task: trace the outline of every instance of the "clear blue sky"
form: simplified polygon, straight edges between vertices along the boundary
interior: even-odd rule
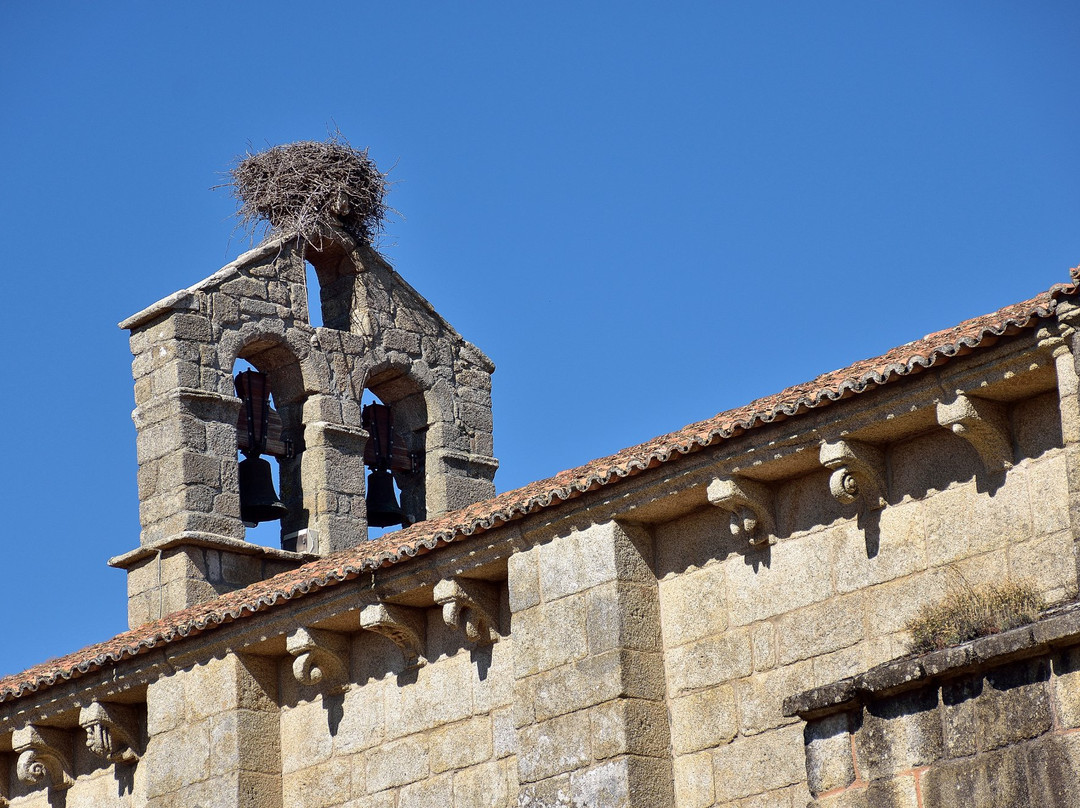
[[[125,628],[125,578],[104,560],[138,545],[131,355],[118,320],[210,274],[248,245],[232,235],[231,198],[210,188],[245,147],[321,138],[335,125],[397,180],[390,201],[405,217],[392,223],[383,253],[460,331],[494,358],[497,481],[500,491],[587,461],[1041,291],[1079,264],[1080,5],[1073,2],[936,2],[465,3],[36,3],[8,0],[0,14],[0,178],[0,231],[6,288],[3,396],[5,538],[0,571],[0,675],[101,640]]]

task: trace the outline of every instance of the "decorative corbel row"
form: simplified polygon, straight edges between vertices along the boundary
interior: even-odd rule
[[[879,448],[857,441],[840,440],[833,442],[825,442],[820,446],[819,459],[821,464],[832,471],[829,482],[830,493],[842,504],[849,504],[860,499],[869,510],[881,509],[885,504],[886,484],[884,454]]]
[[[710,503],[720,509],[729,513],[731,535],[736,538],[743,537],[753,546],[765,546],[775,544],[775,522],[772,490],[764,484],[744,477],[735,476],[714,479],[707,487],[707,496]]]
[[[958,393],[954,401],[948,404],[939,402],[936,409],[938,423],[969,442],[978,453],[987,472],[992,474],[1002,472],[1012,467],[1013,453],[1008,424],[1003,404]]]
[[[361,628],[385,636],[397,645],[403,654],[407,667],[419,667],[425,663],[419,658],[424,649],[424,640],[426,632],[426,622],[422,610],[409,607],[379,603],[366,606],[360,612]]]
[[[348,681],[349,640],[347,635],[327,630],[301,627],[290,633],[285,640],[288,653],[295,657],[292,668],[296,680],[305,685],[316,685],[327,691],[343,688]]]
[[[434,599],[443,609],[443,621],[450,627],[464,632],[469,641],[481,645],[491,644],[499,638],[496,629],[499,611],[499,597],[497,588],[489,583],[472,579],[457,578],[440,580],[434,588]]]
[[[70,788],[74,784],[73,769],[73,738],[67,730],[50,727],[31,725],[13,731],[12,740],[13,749],[18,754],[16,773],[20,781],[36,786],[47,780],[49,787],[58,790]]]
[[[137,713],[134,707],[115,703],[103,703],[95,701],[80,710],[79,724],[86,732],[86,744],[88,749],[96,755],[117,763],[135,763],[141,756],[141,748],[139,727]]]

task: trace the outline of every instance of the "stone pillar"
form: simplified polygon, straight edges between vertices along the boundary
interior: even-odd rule
[[[133,415],[137,430],[138,473],[142,546],[155,546],[191,533],[202,534],[203,538],[220,537],[243,540],[244,527],[240,520],[239,493],[237,474],[236,424],[241,404],[240,398],[186,388],[175,390],[136,409]]]
[[[1058,321],[1056,327],[1046,327],[1039,330],[1037,336],[1040,347],[1050,352],[1055,365],[1063,446],[1065,450],[1069,497],[1069,518],[1074,545],[1080,545],[1080,373],[1077,368],[1080,357],[1080,306],[1064,300],[1059,302],[1056,311]]]
[[[363,454],[369,434],[359,426],[340,423],[342,409],[340,403],[328,396],[314,395],[304,405],[305,443],[300,472],[305,508],[308,514],[308,531],[314,531],[319,554],[355,546],[366,540],[367,522],[365,491],[366,480]]]
[[[495,496],[494,476],[499,464],[494,458],[446,449],[442,449],[432,453],[428,463],[427,485],[428,493],[428,518],[435,518],[443,514]]]
[[[229,654],[222,658],[180,669],[150,685],[147,694],[147,717],[148,743],[140,767],[145,767],[146,808],[178,808],[182,806],[201,806],[217,808],[282,808],[280,721],[277,700],[277,666],[272,658]]]
[[[650,564],[651,538],[644,529],[610,522],[548,538],[509,559],[509,585],[515,669],[515,721],[518,739],[519,807],[526,808],[556,805],[589,806],[593,808],[670,808],[674,803],[657,588]]]

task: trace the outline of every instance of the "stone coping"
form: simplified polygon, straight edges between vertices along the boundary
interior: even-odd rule
[[[195,293],[224,280],[233,274],[237,269],[261,259],[274,252],[280,250],[289,237],[279,237],[270,240],[242,254],[209,277],[186,289],[180,290],[154,303],[117,324],[119,328],[125,330],[133,330],[155,319],[166,312],[176,310],[198,310],[198,304],[194,297]]]
[[[258,556],[277,561],[290,561],[303,563],[316,559],[318,555],[295,552],[256,544],[242,540],[198,531],[185,531],[159,542],[139,547],[120,555],[110,558],[107,562],[109,566],[125,569],[159,552],[182,546],[199,546],[227,552]]]
[[[797,716],[805,720],[818,718],[852,709],[869,697],[878,698],[920,688],[936,681],[951,679],[972,672],[1012,661],[1041,655],[1052,648],[1080,645],[1080,602],[1074,602],[1048,611],[1034,623],[919,656],[910,656],[881,664],[863,673],[787,697],[783,704],[783,714],[787,717]]]

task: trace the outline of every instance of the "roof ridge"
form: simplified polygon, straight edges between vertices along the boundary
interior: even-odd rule
[[[272,577],[119,634],[110,639],[0,679],[0,702],[8,701],[243,617],[379,568],[396,564],[454,541],[490,529],[665,463],[677,456],[692,453],[756,427],[781,420],[891,382],[982,346],[987,337],[999,337],[1032,326],[1034,321],[1051,316],[1060,298],[1076,295],[1080,286],[1080,266],[1070,270],[1071,284],[1057,284],[1041,294],[896,347],[879,356],[862,360],[780,391],[582,465],[348,549],[341,550]]]

